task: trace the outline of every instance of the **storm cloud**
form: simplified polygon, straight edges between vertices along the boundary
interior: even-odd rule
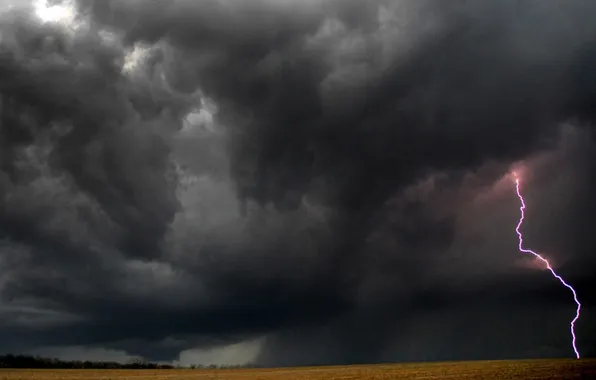
[[[0,13],[0,351],[81,352],[165,360],[218,360],[204,353],[216,346],[223,357],[279,365],[570,355],[567,324],[574,307],[570,294],[530,259],[518,253],[515,231],[519,208],[509,172],[522,172],[528,205],[527,241],[548,257],[577,288],[587,306],[578,329],[583,353],[595,353],[589,286],[593,283],[596,161],[594,139],[596,112],[596,4],[585,0],[501,1],[214,0],[128,1],[54,1],[72,11],[68,21],[43,21],[35,4],[15,5]]]

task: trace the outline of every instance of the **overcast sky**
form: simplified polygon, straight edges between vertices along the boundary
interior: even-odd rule
[[[81,0],[43,7],[43,1],[0,0],[0,352],[33,353],[66,358],[125,361],[138,356],[160,362],[280,365],[367,363],[386,361],[573,357],[568,326],[576,311],[572,296],[538,261],[517,251],[519,207],[511,171],[519,172],[527,202],[526,245],[541,252],[576,289],[585,309],[577,325],[578,347],[584,356],[596,355],[596,301],[590,289],[594,285],[596,205],[596,3],[592,0],[302,0]]]

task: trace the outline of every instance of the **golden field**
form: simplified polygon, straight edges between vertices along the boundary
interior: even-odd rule
[[[49,370],[0,369],[0,380],[55,380],[59,379],[120,380],[155,380],[165,379],[178,380],[191,379],[266,380],[273,379],[296,380],[339,380],[364,379],[368,380],[411,379],[469,379],[495,380],[504,379],[596,379],[596,359],[568,360],[568,359],[555,360],[491,361],[372,365],[263,369],[219,369],[215,370],[203,369],[144,370]]]

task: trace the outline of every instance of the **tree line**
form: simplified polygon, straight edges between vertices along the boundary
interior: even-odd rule
[[[5,354],[7,355],[0,355],[0,368],[41,369],[171,369],[178,368],[201,369],[219,369],[242,368],[253,368],[258,367],[254,364],[238,365],[214,365],[216,364],[206,365],[194,364],[188,367],[169,364],[154,363],[141,359],[134,359],[126,363],[113,362],[107,361],[95,361],[63,360],[55,358],[47,358],[39,356]]]

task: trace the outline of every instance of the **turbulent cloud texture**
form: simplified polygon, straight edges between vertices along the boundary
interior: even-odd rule
[[[594,354],[591,287],[593,281],[596,161],[593,136],[596,119],[596,4],[585,0],[501,1],[214,0],[54,1],[72,12],[45,18],[38,4],[16,5],[0,0],[0,195],[0,351],[91,353],[183,362],[232,360],[281,365],[570,355],[567,324],[575,308],[569,294],[530,259],[517,252],[515,228],[519,209],[509,173],[513,167],[522,172],[528,204],[527,243],[544,252],[577,288],[587,307],[578,328],[580,350]]]

